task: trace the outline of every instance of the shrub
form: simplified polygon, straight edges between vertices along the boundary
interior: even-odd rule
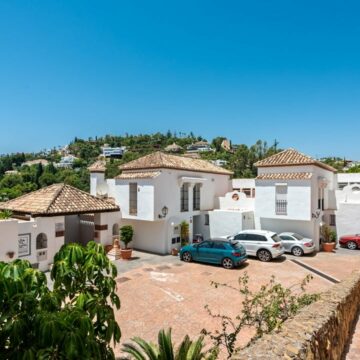
[[[132,241],[133,235],[134,234],[133,227],[130,225],[125,225],[127,226],[122,226],[120,229],[120,238],[123,243],[124,243],[125,247],[125,249],[127,249],[127,245]]]

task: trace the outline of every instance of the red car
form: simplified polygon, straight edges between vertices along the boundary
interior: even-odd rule
[[[341,237],[339,241],[340,245],[343,246],[347,247],[349,249],[354,250],[358,248],[360,248],[360,234],[357,234],[353,235],[346,235]]]

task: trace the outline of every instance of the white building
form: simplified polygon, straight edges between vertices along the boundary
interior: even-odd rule
[[[256,188],[255,207],[255,228],[270,230],[277,232],[294,231],[313,239],[319,249],[320,230],[321,224],[335,225],[335,216],[336,204],[335,193],[337,185],[336,169],[300,153],[293,149],[289,149],[255,163],[258,168],[258,175],[255,181]]]
[[[343,173],[338,175],[338,189],[336,192],[337,205],[336,220],[336,224],[338,236],[356,234],[360,233],[360,173]]]
[[[64,243],[75,242],[86,244],[89,240],[94,240],[104,245],[111,245],[113,241],[113,236],[118,234],[120,216],[119,207],[106,200],[97,198],[85,192],[64,184],[55,184],[0,204],[0,210],[8,210],[12,212],[12,218],[5,220],[0,220],[0,261],[9,261],[19,258],[28,260],[33,266],[38,267],[42,270],[47,270],[52,262],[55,254]]]
[[[222,166],[226,166],[228,162],[226,160],[220,159],[215,160],[211,161],[214,165],[224,167]]]
[[[232,180],[232,186],[233,190],[239,191],[245,193],[247,197],[255,198],[255,179],[253,178],[236,178]]]
[[[73,155],[67,155],[62,157],[59,163],[53,164],[56,166],[54,167],[63,168],[72,168],[74,164],[75,161],[79,159]]]
[[[187,152],[190,153],[207,152],[214,151],[214,149],[210,146],[208,142],[204,141],[201,141],[197,142],[188,146],[187,147]]]
[[[197,236],[207,237],[210,235],[208,211],[218,207],[218,198],[231,190],[230,176],[232,172],[216,166],[207,161],[157,152],[120,166],[123,173],[114,179],[105,179],[103,170],[91,171],[91,195],[105,194],[115,199],[121,210],[121,225],[133,225],[134,231],[133,248],[164,254],[170,252],[172,248],[180,246],[180,223],[184,221],[188,222],[190,229],[190,241]]]
[[[121,158],[125,152],[126,151],[126,147],[111,147],[106,144],[102,147],[101,146],[102,152],[102,156],[104,156],[106,158],[110,158],[112,157],[117,158]]]

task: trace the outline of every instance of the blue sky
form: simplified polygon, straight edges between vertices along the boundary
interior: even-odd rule
[[[276,138],[282,147],[294,147],[313,156],[337,155],[360,159],[359,142],[360,126],[360,3],[356,1],[310,1],[306,0],[222,1],[121,1],[75,1],[1,0],[0,8],[0,153],[16,151],[33,151],[48,147],[65,144],[76,136],[85,137],[108,134],[143,133],[172,130],[199,134],[209,139],[219,135],[228,137],[235,143],[253,144],[259,138],[271,142]]]

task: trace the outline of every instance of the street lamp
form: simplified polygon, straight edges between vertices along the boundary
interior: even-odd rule
[[[164,206],[161,211],[162,213],[163,214],[159,214],[158,217],[161,218],[165,218],[167,216],[168,212],[168,207]]]

